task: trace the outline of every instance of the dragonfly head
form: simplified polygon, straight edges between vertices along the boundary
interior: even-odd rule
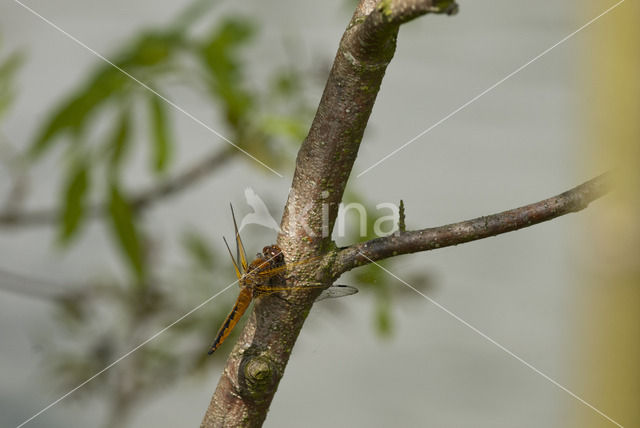
[[[284,265],[284,256],[280,248],[274,245],[273,245],[263,247],[263,252],[257,254],[255,259],[248,265],[245,275],[253,273],[254,274],[276,268]]]
[[[271,267],[275,267],[280,266],[284,264],[284,256],[281,249],[275,245],[270,245],[264,247],[262,251],[262,255],[268,262]]]

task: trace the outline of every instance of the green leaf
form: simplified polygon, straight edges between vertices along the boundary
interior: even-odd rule
[[[132,210],[129,204],[122,194],[117,183],[112,182],[110,188],[109,210],[110,218],[112,224],[115,237],[120,246],[123,253],[138,279],[142,279],[145,273],[143,253],[138,233],[134,222],[134,218]]]
[[[391,303],[389,293],[378,293],[376,296],[375,321],[376,330],[378,334],[384,337],[387,337],[391,335],[393,331],[393,322],[391,312]]]
[[[172,145],[166,109],[166,103],[157,96],[154,95],[150,97],[151,123],[151,127],[153,147],[152,146],[153,168],[157,173],[165,172],[170,160],[170,156]]]
[[[22,54],[16,51],[3,61],[0,65],[0,117],[4,115],[14,98],[15,94],[12,88],[14,78],[17,71],[22,64],[24,59]]]
[[[30,149],[30,155],[34,158],[38,157],[51,147],[56,137],[66,133],[78,135],[88,126],[89,122],[95,115],[99,107],[103,106],[110,98],[122,92],[129,78],[110,65],[102,68],[89,81],[86,86],[70,97],[55,110],[38,134]]]
[[[45,150],[51,147],[51,143],[56,136],[71,127],[74,123],[79,123],[83,120],[82,115],[76,112],[80,110],[78,107],[80,103],[80,99],[76,97],[68,100],[55,111],[49,118],[45,126],[42,127],[37,137],[30,148],[29,152],[32,157],[36,158],[43,154]]]
[[[89,175],[87,165],[84,161],[78,161],[71,169],[65,185],[64,198],[64,204],[61,211],[61,217],[59,236],[59,241],[63,244],[67,244],[75,234],[85,217],[85,210],[87,192],[89,187]]]
[[[175,34],[165,34],[158,32],[150,32],[142,35],[128,56],[128,62],[132,65],[146,67],[154,66],[165,62],[169,59],[175,44],[178,40]]]
[[[205,66],[210,75],[212,93],[223,101],[227,120],[233,125],[239,125],[254,103],[253,97],[243,86],[243,79],[242,72],[244,65],[238,60],[237,55],[240,46],[247,43],[251,39],[255,32],[254,26],[250,21],[237,18],[229,18],[217,29],[211,35],[202,45],[200,53]]]
[[[120,165],[129,146],[130,123],[129,110],[122,112],[116,125],[114,132],[110,137],[107,144],[111,152],[110,165],[114,170]]]

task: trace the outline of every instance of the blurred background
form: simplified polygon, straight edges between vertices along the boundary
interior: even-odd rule
[[[244,199],[244,189],[251,186],[279,219],[288,193],[297,147],[306,134],[339,41],[355,2],[161,1],[29,0],[26,5],[184,110],[178,111],[16,2],[3,3],[0,23],[0,426],[16,426],[232,282],[234,276],[220,237],[233,235],[228,203],[232,201],[240,217],[252,211]],[[386,267],[625,427],[640,426],[640,271],[639,184],[639,5],[627,1],[362,177],[357,174],[616,3],[568,1],[541,6],[535,2],[498,0],[489,3],[463,1],[456,17],[427,16],[403,27],[367,130],[345,198],[369,206],[370,234],[379,203],[405,201],[408,229],[436,226],[520,206],[557,194],[609,169],[617,170],[615,191],[582,212],[514,233],[451,248],[388,260]],[[359,295],[314,305],[271,407],[265,426],[603,427],[616,426],[377,268],[366,266],[339,280],[361,288]],[[235,286],[30,422],[31,427],[79,427],[196,426],[201,420],[235,337],[210,358],[205,352],[237,295]],[[243,232],[250,254],[275,241],[275,232],[252,224]],[[281,179],[224,142],[203,125],[210,127],[284,175]],[[350,216],[352,234],[335,238],[340,246],[356,242],[359,224]]]

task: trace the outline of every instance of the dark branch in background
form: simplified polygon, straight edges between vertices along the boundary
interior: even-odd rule
[[[233,148],[225,148],[221,150],[211,154],[173,178],[165,182],[159,184],[133,197],[131,204],[134,210],[140,211],[145,209],[152,204],[160,200],[173,195],[187,188],[196,183],[211,173],[217,168],[225,164],[227,160],[239,152]]]
[[[61,284],[34,278],[0,268],[0,290],[23,296],[34,298],[45,301],[53,302],[57,301],[64,296],[65,290]]]
[[[456,245],[513,231],[547,221],[560,216],[585,209],[590,203],[604,195],[608,189],[607,182],[608,174],[603,174],[572,189],[553,197],[532,204],[495,214],[443,226],[399,233],[391,236],[378,238],[339,250],[333,266],[333,276],[336,280],[342,273],[371,262],[399,255],[412,253]]]
[[[210,174],[217,168],[221,166],[237,152],[230,148],[224,148],[208,156],[171,178],[133,195],[129,199],[132,209],[137,212],[141,212],[158,202],[188,188]],[[27,211],[20,211],[8,209],[0,214],[0,226],[34,226],[56,224],[59,220],[59,209],[47,209]],[[107,214],[107,207],[105,203],[98,203],[87,208],[87,216],[97,218]]]

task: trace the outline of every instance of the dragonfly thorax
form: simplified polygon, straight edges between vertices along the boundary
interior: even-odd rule
[[[241,286],[251,288],[255,291],[257,287],[269,285],[282,282],[282,268],[284,265],[284,256],[278,246],[274,245],[264,247],[262,253],[259,253],[256,258],[248,266],[246,271],[239,280]]]

